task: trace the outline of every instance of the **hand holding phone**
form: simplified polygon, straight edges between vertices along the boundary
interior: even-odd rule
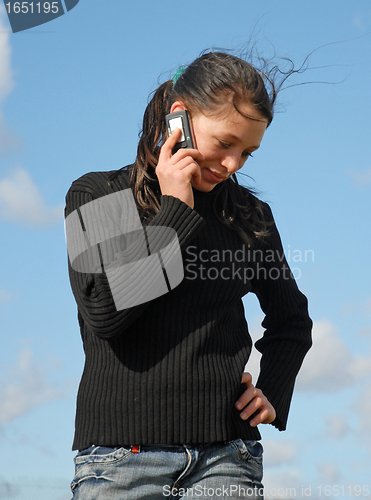
[[[166,115],[166,124],[169,136],[162,146],[160,152],[157,166],[155,170],[159,183],[162,195],[169,195],[179,199],[193,208],[194,204],[192,185],[198,185],[201,181],[201,171],[198,161],[203,160],[203,155],[195,148],[187,112],[183,110]]]
[[[179,149],[184,148],[189,148],[194,149],[194,145],[190,123],[188,113],[186,110],[182,110],[166,115],[166,123],[169,137],[175,129],[178,128],[182,131],[182,136],[173,149],[173,154],[175,154]]]

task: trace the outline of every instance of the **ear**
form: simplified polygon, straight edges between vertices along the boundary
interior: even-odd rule
[[[181,101],[177,101],[173,103],[170,109],[170,113],[172,113],[178,111],[183,111],[187,109],[185,105]]]

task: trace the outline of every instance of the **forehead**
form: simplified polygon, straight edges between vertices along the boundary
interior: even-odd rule
[[[243,115],[248,116],[256,120],[262,120],[268,122],[267,117],[260,112],[254,105],[247,96],[243,98],[234,94],[230,89],[226,89],[219,94],[210,107],[197,107],[198,111],[208,116],[228,116],[234,110]]]
[[[252,142],[254,146],[258,146],[263,136],[268,124],[268,120],[258,111],[251,105],[245,103],[239,107],[237,111],[233,104],[227,107],[223,105],[219,108],[219,112],[216,110],[211,113],[199,113],[194,116],[195,121],[204,132],[208,131],[212,133],[224,134],[226,136],[232,136],[236,139],[246,142]]]
[[[215,103],[212,108],[195,110],[194,115],[201,114],[211,119],[215,119],[221,122],[223,119],[233,121],[240,123],[243,121],[243,118],[248,118],[252,121],[262,122],[268,125],[268,119],[259,111],[256,108],[252,103],[238,99],[239,100],[234,100],[233,96],[229,94],[223,99],[221,99],[219,103]]]

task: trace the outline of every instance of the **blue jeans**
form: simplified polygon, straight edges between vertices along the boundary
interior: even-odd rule
[[[195,498],[201,500],[210,500],[216,498],[225,498],[258,500],[263,498],[262,474],[262,457],[263,449],[260,442],[237,439],[231,442],[202,445],[190,445],[176,446],[158,445],[127,448],[112,448],[93,446],[78,453],[75,458],[75,476],[71,484],[74,500],[158,500]]]

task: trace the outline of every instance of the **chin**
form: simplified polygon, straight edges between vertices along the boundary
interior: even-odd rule
[[[213,190],[216,186],[222,182],[224,181],[221,181],[213,182],[214,179],[210,175],[208,172],[208,169],[201,168],[201,182],[200,184],[196,184],[192,181],[192,186],[197,190],[205,192],[209,192]]]
[[[192,182],[192,187],[197,190],[200,191],[205,192],[209,192],[213,190],[217,184],[213,184],[207,183],[202,181],[201,183],[197,185]]]

